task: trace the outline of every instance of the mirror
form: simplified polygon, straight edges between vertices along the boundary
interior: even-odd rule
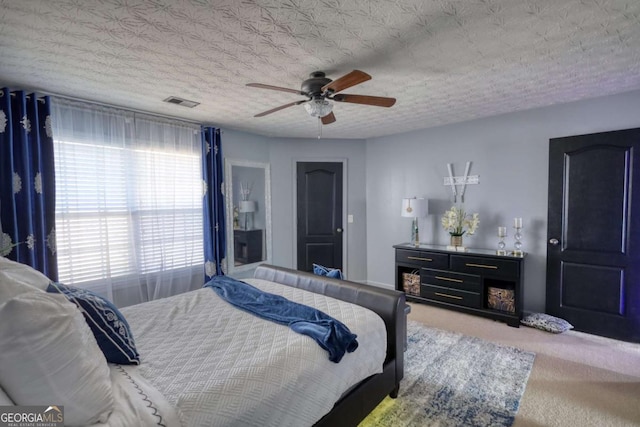
[[[271,205],[270,182],[270,164],[228,159],[225,159],[225,186],[227,237],[227,273],[247,271],[264,262],[271,263]]]

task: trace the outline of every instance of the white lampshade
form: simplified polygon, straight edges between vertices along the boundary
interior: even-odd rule
[[[402,217],[425,217],[428,212],[428,203],[427,199],[421,198],[404,198],[402,201]]]
[[[255,212],[256,210],[256,202],[254,201],[240,201],[239,208],[239,212],[242,213],[246,213]]]

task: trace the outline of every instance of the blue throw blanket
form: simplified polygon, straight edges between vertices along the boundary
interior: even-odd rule
[[[215,276],[212,280],[206,283],[203,287],[210,287],[223,299],[238,308],[270,321],[286,325],[296,332],[310,337],[316,341],[321,347],[329,352],[329,360],[336,363],[340,361],[346,352],[354,352],[358,346],[357,337],[344,324],[323,312],[314,308],[291,301],[281,296],[262,291],[250,285],[227,276]]]

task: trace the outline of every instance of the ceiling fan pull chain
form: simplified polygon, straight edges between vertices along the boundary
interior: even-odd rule
[[[318,126],[318,139],[321,139],[322,131],[322,124],[321,119],[319,116],[317,120]]]

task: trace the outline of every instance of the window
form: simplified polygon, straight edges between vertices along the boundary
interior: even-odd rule
[[[60,282],[92,288],[122,305],[139,302],[188,290],[194,286],[175,285],[176,279],[202,274],[203,254],[201,156],[198,126],[63,100],[52,99],[56,180],[56,237]],[[132,300],[121,304],[116,301],[119,288],[140,287]]]

